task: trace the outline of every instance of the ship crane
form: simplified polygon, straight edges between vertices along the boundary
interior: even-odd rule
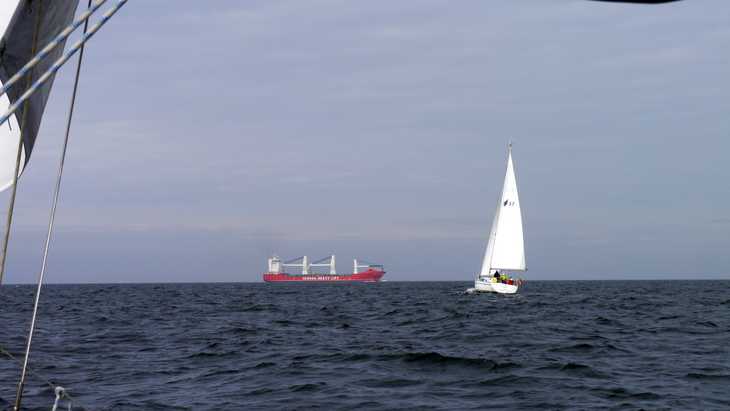
[[[306,275],[309,274],[309,269],[310,265],[308,262],[308,256],[302,256],[291,260],[289,260],[283,263],[279,262],[280,267],[302,267],[302,275]],[[281,272],[281,268],[277,271],[271,271],[274,272]],[[274,267],[269,267],[272,268]]]
[[[336,275],[335,259],[335,255],[331,255],[325,258],[312,262],[308,267],[329,267],[329,271],[330,275]]]

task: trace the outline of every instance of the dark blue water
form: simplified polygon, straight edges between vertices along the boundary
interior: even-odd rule
[[[633,282],[531,282],[516,296],[463,295],[469,283],[298,284],[294,285],[238,284],[119,285],[47,286],[30,366],[37,372],[68,388],[77,405],[87,410],[416,409],[730,409],[730,281]],[[34,288],[27,286],[0,287],[0,344],[13,354],[21,354],[29,319]],[[0,409],[6,408],[13,397],[20,367],[3,357],[0,362]],[[49,410],[54,394],[36,377],[29,378],[26,400],[27,409]]]

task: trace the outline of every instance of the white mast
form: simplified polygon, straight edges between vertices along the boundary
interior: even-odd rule
[[[330,264],[330,274],[335,276],[336,272],[335,254],[331,255]]]
[[[495,215],[491,229],[480,276],[485,277],[492,275],[491,270],[501,270],[522,271],[526,270],[522,218],[520,205],[512,156],[512,146],[510,142],[509,146],[507,166],[502,193]]]

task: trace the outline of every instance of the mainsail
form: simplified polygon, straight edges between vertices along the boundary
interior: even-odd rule
[[[491,270],[503,270],[522,271],[526,270],[522,218],[510,143],[507,166],[501,198],[495,214],[490,233],[480,276],[485,277],[491,275]]]
[[[0,87],[32,58],[40,49],[48,43],[65,27],[71,22],[78,4],[78,0],[0,0]],[[45,107],[53,83],[51,79],[37,92],[4,124],[0,125],[0,191],[12,186],[19,140],[22,136],[21,159],[17,174],[20,174],[28,162],[36,139]],[[33,73],[44,73],[63,52],[63,43],[53,51],[23,80],[10,89],[6,95],[0,97],[0,113],[4,111],[21,96],[31,79],[38,77]]]

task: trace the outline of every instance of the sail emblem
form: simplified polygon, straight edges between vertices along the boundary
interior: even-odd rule
[[[503,206],[513,206],[515,205],[515,201],[506,200],[503,202]]]

